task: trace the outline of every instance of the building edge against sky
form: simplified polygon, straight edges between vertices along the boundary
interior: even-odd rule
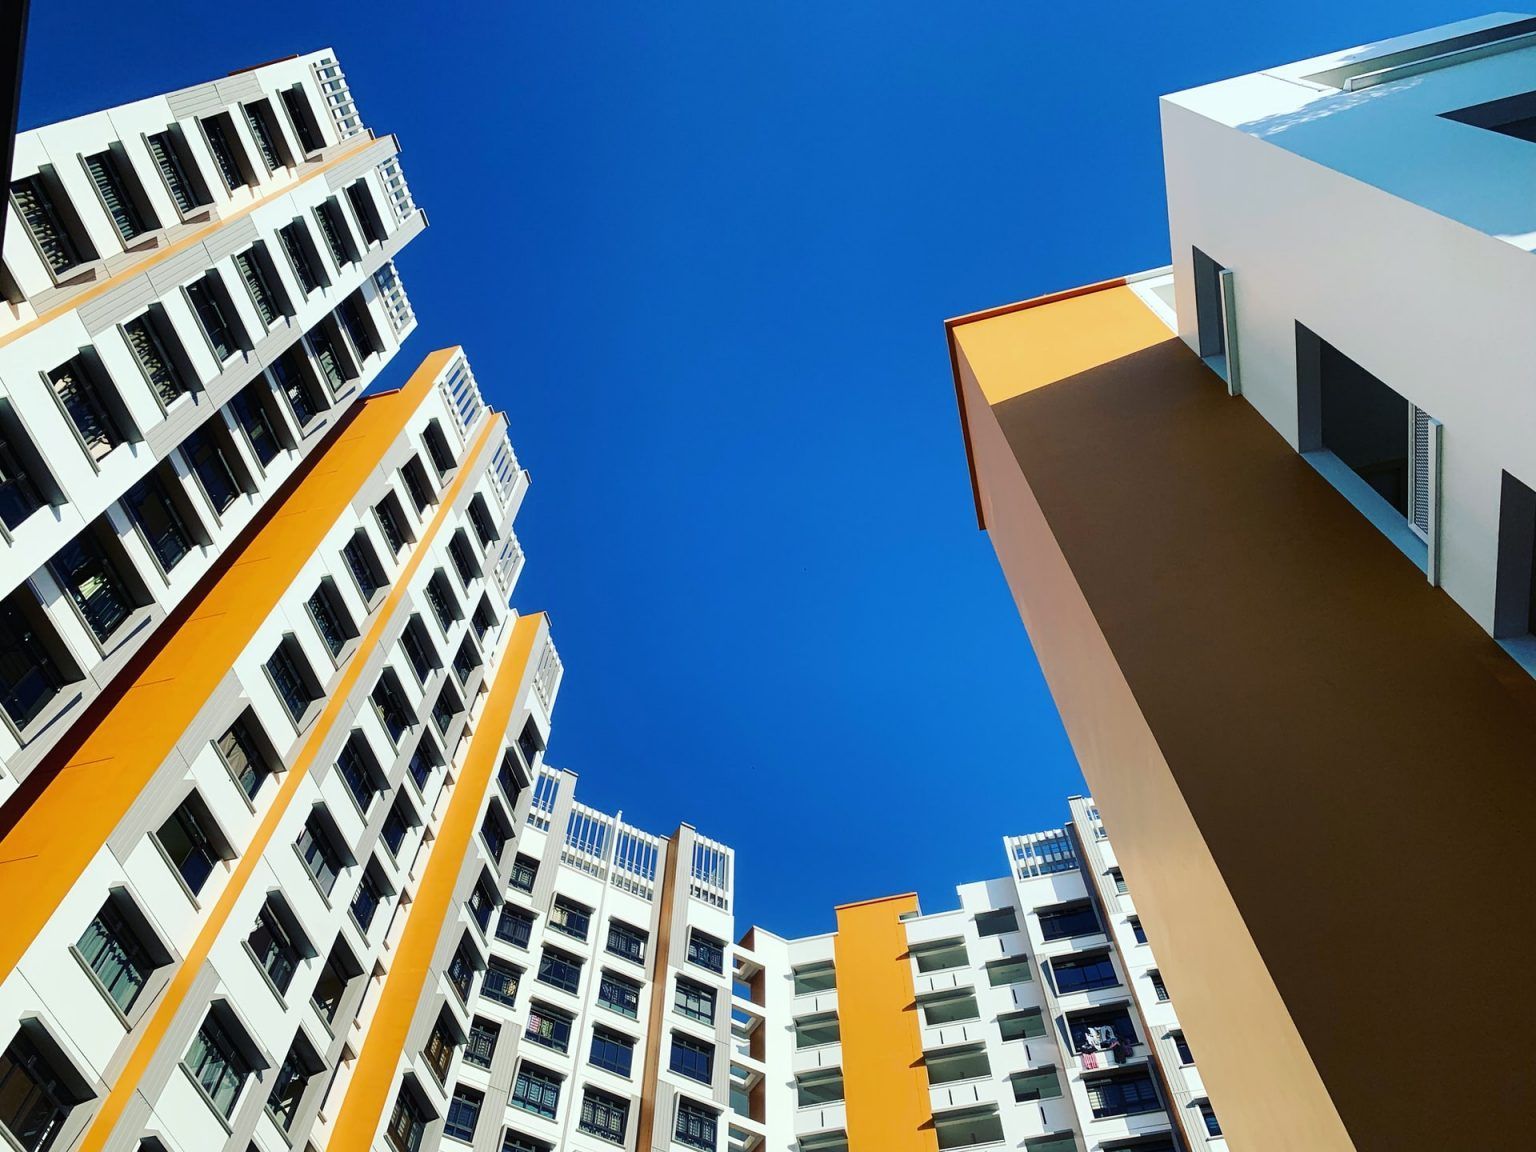
[[[1508,1147],[1522,1129],[1533,1063],[1427,1058],[1423,1025],[1403,1004],[1455,1001],[1437,1032],[1445,1051],[1472,1052],[1531,1008],[1531,992],[1513,957],[1536,942],[1520,907],[1536,803],[1526,770],[1536,726],[1532,544],[1536,529],[1531,329],[1514,319],[1536,303],[1533,117],[1536,20],[1502,13],[1166,96],[1162,116],[1173,267],[959,318],[946,326],[979,517],[994,545],[1087,778],[1115,834],[1119,857],[1235,1147],[1295,1150]],[[1438,935],[1452,908],[1459,922],[1499,925],[1500,946],[1468,949]]]

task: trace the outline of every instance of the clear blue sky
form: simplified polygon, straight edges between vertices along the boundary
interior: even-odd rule
[[[401,138],[405,171],[433,226],[398,262],[422,323],[382,383],[395,384],[431,348],[462,342],[491,401],[508,411],[514,443],[534,482],[517,527],[529,557],[517,606],[549,610],[567,668],[549,759],[581,773],[581,798],[661,833],[682,819],[737,847],[739,915],[787,935],[830,930],[834,903],[915,889],[930,909],[951,906],[955,883],[1003,874],[1000,836],[1059,824],[1082,780],[988,542],[975,526],[941,323],[948,316],[1167,262],[1157,95],[1490,9],[1410,0],[1078,4],[907,2],[528,4],[325,3],[152,3],[134,20],[100,0],[33,3],[22,126],[64,118],[328,44],[335,46],[367,123]]]

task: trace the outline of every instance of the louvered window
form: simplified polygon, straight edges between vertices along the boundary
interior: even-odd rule
[[[250,106],[242,106],[242,110],[253,139],[265,166],[271,171],[283,166],[275,144],[274,135],[262,109]]]
[[[131,241],[146,231],[144,218],[133,203],[117,159],[108,151],[85,157],[84,163],[102,201],[120,236],[126,242]]]
[[[100,460],[123,441],[123,436],[115,421],[102,403],[95,386],[80,360],[76,357],[48,374],[48,378],[61,405],[78,432],[87,450],[94,459]]]
[[[147,136],[147,145],[151,156],[178,210],[184,214],[191,212],[201,204],[189,178],[178,147],[169,131]]]
[[[19,217],[27,228],[53,273],[60,274],[83,262],[81,254],[62,221],[40,176],[32,176],[16,182],[12,186],[12,197]]]
[[[338,392],[344,387],[348,377],[340,354],[330,334],[322,329],[316,329],[309,336],[315,359],[333,392]]]
[[[186,385],[160,337],[155,324],[146,314],[129,321],[122,327],[125,337],[147,379],[163,405],[168,406],[187,391]]]
[[[247,185],[247,180],[236,157],[236,145],[231,138],[232,124],[224,117],[201,121],[210,150],[224,182],[231,191]]]
[[[300,142],[306,153],[313,153],[323,148],[324,142],[316,130],[308,103],[300,87],[296,86],[282,91],[281,96]]]
[[[214,354],[221,363],[230,359],[239,351],[238,343],[217,291],[212,281],[217,274],[211,272],[202,279],[186,286],[184,292],[207,337]]]
[[[335,201],[331,200],[320,206],[316,212],[316,218],[328,249],[336,265],[340,267],[350,262],[348,250],[341,236],[340,225],[337,218],[338,208]]]
[[[264,326],[271,327],[281,315],[276,300],[258,259],[254,248],[235,255],[233,259],[237,272],[246,288]]]
[[[309,255],[308,245],[302,233],[303,225],[297,221],[280,229],[278,234],[303,292],[307,295],[317,290],[321,285],[320,277]]]

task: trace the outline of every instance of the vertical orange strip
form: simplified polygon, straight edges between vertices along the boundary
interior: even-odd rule
[[[368,1148],[378,1129],[407,1036],[430,972],[431,961],[476,827],[481,801],[490,785],[518,696],[525,683],[535,643],[546,617],[541,613],[518,619],[478,723],[415,898],[329,1141],[328,1147],[343,1150]]]
[[[899,917],[918,908],[916,896],[910,894],[838,906],[835,961],[849,1152],[938,1152],[931,1110],[905,930]]]
[[[500,416],[492,416],[466,455],[463,465],[446,490],[431,523],[427,526],[326,703],[298,757],[288,769],[280,787],[198,935],[171,980],[126,1063],[80,1143],[78,1152],[101,1152],[165,1036],[217,938],[224,929],[236,903],[250,879],[328,735],[337,722],[366,662],[365,654],[377,646],[386,626],[406,595],[407,586],[424,559],[430,545],[450,513],[470,471],[470,464],[486,449],[502,422]]]

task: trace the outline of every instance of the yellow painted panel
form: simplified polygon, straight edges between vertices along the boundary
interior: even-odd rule
[[[390,960],[388,973],[329,1142],[329,1147],[340,1150],[368,1148],[379,1126],[412,1021],[429,974],[431,961],[446,917],[452,912],[454,890],[477,826],[481,802],[495,774],[513,710],[528,681],[532,653],[545,621],[543,613],[520,617],[515,626],[474,733],[399,943]]]
[[[955,323],[951,330],[989,404],[993,405],[1171,339],[1172,332],[1127,286],[1117,285],[988,314]]]
[[[916,896],[907,894],[838,907],[835,961],[849,1152],[937,1152],[937,1136],[933,1127],[926,1071],[922,1065],[922,1048],[905,929],[899,917],[918,908]]]

